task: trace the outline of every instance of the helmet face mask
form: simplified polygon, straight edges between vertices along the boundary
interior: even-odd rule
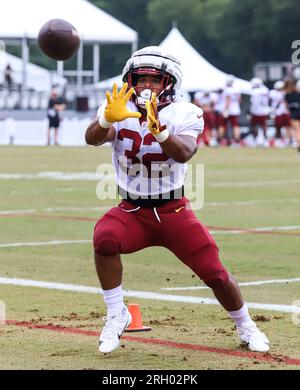
[[[163,53],[159,47],[152,46],[136,51],[127,62],[123,70],[122,77],[124,82],[128,82],[128,88],[133,87],[135,91],[132,96],[131,100],[136,103],[138,107],[145,109],[146,100],[151,99],[152,93],[155,92],[157,96],[157,105],[159,109],[171,103],[175,97],[176,89],[180,87],[182,77],[182,73],[179,61],[173,56]],[[147,86],[137,86],[138,80],[144,76],[152,76],[161,80],[160,86],[156,81],[153,85]]]
[[[171,75],[167,74],[162,75],[160,71],[156,69],[152,68],[138,68],[128,73],[127,76],[128,88],[134,87],[134,92],[133,99],[137,104],[140,108],[145,108],[145,98],[147,101],[147,98],[151,99],[152,93],[156,92],[157,100],[157,106],[162,107],[171,102],[170,98],[173,98],[174,90],[174,82],[172,79]],[[151,82],[147,83],[147,85],[139,85],[139,80],[145,78],[151,76],[157,78],[161,83],[156,82],[151,84]],[[148,89],[152,92],[147,94],[147,92],[143,94],[143,91],[148,91]]]

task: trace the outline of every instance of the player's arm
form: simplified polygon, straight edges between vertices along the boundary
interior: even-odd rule
[[[134,91],[133,87],[126,93],[128,85],[126,82],[118,93],[117,85],[114,83],[112,94],[110,94],[107,90],[106,95],[107,103],[106,107],[104,111],[97,120],[92,122],[89,126],[86,131],[85,137],[87,144],[97,146],[102,144],[106,142],[112,141],[115,137],[116,133],[113,125],[115,122],[119,122],[130,117],[134,118],[138,118],[142,115],[138,112],[132,112],[127,109],[126,104],[130,99]]]
[[[165,154],[172,158],[177,162],[184,163],[190,160],[197,151],[197,145],[196,140],[192,136],[182,135],[176,135],[170,134],[166,140],[166,141],[160,143],[160,145]]]
[[[107,128],[101,127],[99,123],[99,119],[96,119],[89,125],[86,131],[85,138],[87,144],[89,145],[98,146],[104,144],[104,143],[113,141],[115,137],[115,131],[114,127]]]

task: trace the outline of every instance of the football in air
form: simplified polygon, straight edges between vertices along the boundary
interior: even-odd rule
[[[59,61],[64,61],[70,59],[77,51],[80,45],[80,38],[78,32],[74,26],[68,22],[64,20],[60,19],[52,19],[45,23],[41,28],[38,35],[38,44],[40,48],[46,55],[52,59]]]

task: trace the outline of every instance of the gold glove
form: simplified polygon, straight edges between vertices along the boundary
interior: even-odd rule
[[[100,116],[99,121],[101,127],[107,128],[111,127],[114,122],[119,122],[125,119],[130,118],[140,118],[142,113],[129,111],[126,106],[127,102],[129,101],[134,91],[133,87],[126,93],[128,87],[128,83],[124,83],[124,84],[119,93],[116,82],[113,86],[112,94],[108,91],[106,92],[107,104],[103,115]]]
[[[167,130],[165,125],[161,126],[158,116],[158,112],[156,98],[156,93],[152,93],[151,101],[149,100],[146,101],[147,118],[148,128],[149,130],[157,140],[159,142],[164,142],[169,136],[169,131]]]

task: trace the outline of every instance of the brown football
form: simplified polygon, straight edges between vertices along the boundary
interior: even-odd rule
[[[49,57],[55,60],[62,61],[68,60],[70,58],[75,54],[79,47],[80,43],[80,38],[78,32],[73,25],[66,21],[61,19],[52,19],[45,23],[41,28],[38,35],[38,43],[41,50]]]

